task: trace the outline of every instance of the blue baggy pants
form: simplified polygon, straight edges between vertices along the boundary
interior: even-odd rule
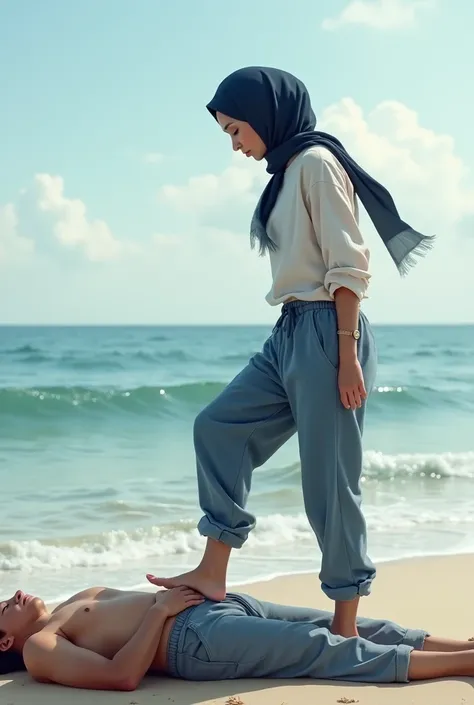
[[[195,419],[194,432],[200,505],[204,514],[198,525],[200,533],[240,549],[255,525],[255,517],[245,509],[254,468],[261,466],[297,431],[298,437],[305,511],[322,552],[320,578],[323,591],[332,600],[349,600],[368,593],[376,570],[367,555],[366,526],[361,508],[362,434],[366,403],[354,411],[345,409],[340,400],[338,385],[338,344],[336,307],[333,302],[298,302],[285,303],[280,318],[262,350],[252,358],[246,367]],[[365,315],[360,313],[358,353],[367,391],[375,385],[376,351],[373,335]]]
[[[229,593],[224,601],[218,603],[209,601],[180,613],[176,619],[168,644],[168,670],[170,675],[188,680],[202,681],[241,678],[295,678],[338,679],[358,682],[379,683],[404,682],[408,680],[410,656],[413,649],[422,650],[427,635],[426,631],[407,629],[390,621],[359,618],[357,622],[359,637],[346,638],[330,633],[332,614],[328,612],[263,602],[247,595]]]

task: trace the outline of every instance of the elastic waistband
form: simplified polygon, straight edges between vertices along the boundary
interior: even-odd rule
[[[335,309],[335,301],[308,301],[296,300],[284,303],[281,310],[282,312],[287,311],[294,310],[298,311],[302,309]]]
[[[280,329],[285,328],[287,337],[290,337],[294,330],[296,325],[296,318],[302,314],[309,310],[328,309],[335,310],[335,302],[331,301],[303,301],[297,300],[284,303],[281,310],[281,314],[274,327],[274,333]]]
[[[167,653],[167,663],[169,676],[178,678],[179,677],[177,665],[177,659],[178,653],[183,644],[187,623],[194,607],[190,607],[176,616],[176,619],[169,637]]]

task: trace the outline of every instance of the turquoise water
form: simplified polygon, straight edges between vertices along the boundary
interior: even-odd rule
[[[270,327],[37,327],[0,327],[0,475],[2,506],[0,521],[0,593],[9,594],[18,586],[52,600],[90,583],[126,587],[143,585],[145,572],[167,573],[194,565],[204,544],[194,528],[199,515],[192,441],[192,421],[199,410],[216,395],[262,345]],[[364,505],[368,523],[370,554],[377,561],[412,555],[474,551],[474,327],[375,327],[379,357],[378,379],[369,401],[365,440]],[[292,440],[255,474],[250,503],[259,521],[246,547],[232,555],[230,578],[233,583],[288,572],[318,570],[321,557],[303,512],[296,440]]]

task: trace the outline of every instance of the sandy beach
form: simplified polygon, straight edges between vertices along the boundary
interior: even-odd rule
[[[474,679],[452,679],[401,685],[356,685],[342,682],[257,680],[208,683],[190,683],[168,679],[146,678],[137,691],[130,693],[108,693],[74,690],[61,687],[36,684],[26,674],[22,673],[0,679],[0,700],[3,705],[81,705],[86,701],[93,705],[199,705],[281,705],[355,703],[362,705],[408,704],[413,705],[474,705]],[[372,596],[362,603],[361,614],[373,617],[386,617],[408,626],[423,628],[436,635],[465,639],[474,635],[474,622],[472,606],[472,583],[468,576],[474,575],[474,555],[465,555],[418,559],[380,565]],[[298,605],[311,605],[327,609],[332,605],[320,592],[316,575],[282,577],[271,581],[244,586],[241,590],[262,599]]]

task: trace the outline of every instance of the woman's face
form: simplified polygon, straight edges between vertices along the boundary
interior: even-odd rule
[[[251,157],[258,161],[262,160],[267,150],[266,146],[260,137],[250,125],[249,123],[231,118],[231,117],[217,111],[216,118],[223,131],[230,135],[232,142],[233,151],[240,151],[248,157]]]

